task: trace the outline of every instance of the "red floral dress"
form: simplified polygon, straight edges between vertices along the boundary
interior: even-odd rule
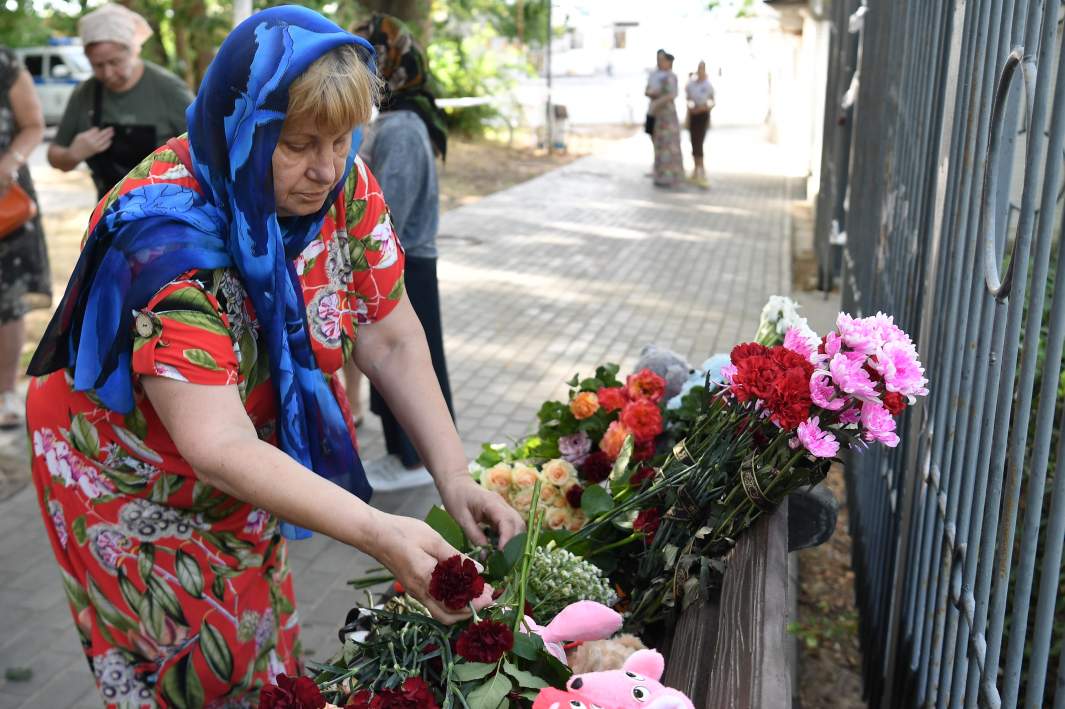
[[[228,707],[254,705],[260,687],[281,672],[299,672],[298,621],[284,543],[273,515],[226,495],[196,478],[138,385],[136,408],[126,417],[102,407],[91,394],[72,392],[69,373],[60,371],[32,381],[27,403],[27,420],[33,448],[32,473],[45,523],[88,661],[107,706]],[[135,318],[133,372],[137,375],[155,375],[206,385],[237,384],[247,411],[262,439],[275,443],[276,403],[263,341],[251,303],[235,270],[189,271],[163,288]],[[343,192],[325,220],[321,232],[296,259],[317,363],[329,375],[342,406],[347,402],[335,375],[351,352],[358,326],[384,318],[401,298],[404,259],[377,182],[362,162],[357,160]],[[172,150],[159,149],[112,192],[119,194],[149,182],[171,182],[196,188],[195,182]],[[101,203],[91,217],[94,226],[105,206]]]

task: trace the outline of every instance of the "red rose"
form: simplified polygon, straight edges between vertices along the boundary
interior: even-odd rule
[[[632,457],[632,461],[641,462],[647,461],[654,457],[656,450],[654,438],[649,440],[637,441],[635,443]]]
[[[565,497],[568,504],[575,509],[580,509],[584,488],[578,484],[574,484],[565,491]]]
[[[626,405],[621,414],[620,419],[622,423],[633,435],[636,441],[650,441],[662,432],[663,426],[661,412],[658,405],[647,399],[634,401]]]
[[[597,392],[599,403],[603,410],[610,412],[616,411],[622,409],[627,402],[627,396],[623,387],[619,387],[599,388]]]
[[[663,378],[651,370],[646,368],[634,374],[629,375],[626,380],[626,389],[631,400],[647,399],[656,403],[661,400],[664,395],[666,383]]]
[[[440,709],[429,687],[421,678],[413,677],[406,679],[400,687],[393,689],[382,689],[373,694],[368,690],[360,690],[351,697],[346,705],[346,709]]]
[[[883,398],[883,403],[885,407],[893,416],[900,414],[906,407],[907,403],[906,399],[900,394],[896,392],[887,392]]]
[[[602,451],[595,451],[589,455],[580,468],[581,477],[589,483],[595,484],[607,479],[612,471],[613,463],[608,454]]]
[[[455,649],[458,654],[468,660],[473,662],[496,663],[504,653],[512,649],[514,642],[514,637],[510,628],[501,622],[490,620],[484,620],[468,627],[457,638]]]
[[[629,484],[632,488],[637,489],[643,488],[644,484],[654,479],[657,471],[654,468],[647,466],[640,468],[633,472],[629,479]]]
[[[442,562],[438,562],[432,573],[429,591],[430,596],[445,605],[449,610],[456,611],[461,610],[473,600],[481,595],[484,589],[484,580],[479,574],[473,561],[457,554]]]
[[[276,678],[276,684],[264,687],[260,694],[259,709],[322,709],[326,704],[325,700],[314,681],[307,677],[290,678],[282,672]]]
[[[652,542],[661,521],[661,514],[659,510],[655,508],[649,508],[639,512],[633,524],[633,530],[644,534],[648,543]]]

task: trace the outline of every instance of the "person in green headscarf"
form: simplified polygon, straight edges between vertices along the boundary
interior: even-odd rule
[[[446,157],[447,133],[442,114],[428,88],[429,75],[426,58],[407,28],[393,16],[377,14],[353,31],[368,40],[378,52],[378,73],[384,84],[377,119],[369,126],[360,154],[375,173],[391,211],[392,221],[406,254],[404,278],[407,293],[425,331],[436,375],[453,419],[454,413],[444,353],[437,274],[438,252],[436,242],[439,214],[439,200],[435,156]],[[388,455],[367,465],[367,473],[376,490],[408,488],[432,482],[413,444],[376,390],[371,389],[371,410],[381,417]],[[352,364],[346,370],[349,400],[356,415],[361,411],[359,374]]]

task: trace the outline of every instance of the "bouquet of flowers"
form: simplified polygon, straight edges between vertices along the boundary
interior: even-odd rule
[[[859,449],[876,442],[893,447],[899,443],[895,418],[928,389],[913,341],[884,314],[858,320],[840,313],[836,329],[821,340],[795,328],[788,330],[782,345],[742,344],[733,349],[720,387],[707,382],[700,394],[704,406],[683,440],[676,444],[649,484],[630,485],[633,470],[614,476],[609,501],[600,500],[601,511],[565,545],[583,552],[608,567],[617,565],[616,551],[631,554],[629,545],[640,544],[641,551],[625,585],[631,627],[659,619],[680,600],[692,601],[717,577],[721,561],[739,534],[793,490],[821,481],[843,445]]]

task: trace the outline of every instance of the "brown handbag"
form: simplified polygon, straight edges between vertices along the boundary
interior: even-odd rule
[[[0,239],[6,238],[36,215],[37,211],[36,204],[24,190],[17,184],[13,183],[10,188],[0,195]]]

